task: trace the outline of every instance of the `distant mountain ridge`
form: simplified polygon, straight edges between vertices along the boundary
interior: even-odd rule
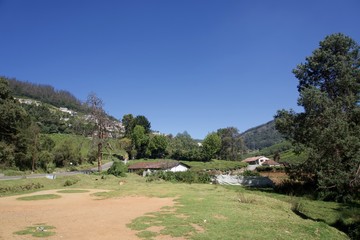
[[[258,150],[271,146],[280,142],[284,140],[284,139],[281,135],[275,128],[275,121],[273,120],[264,124],[251,128],[241,134],[242,137],[244,141],[246,147],[251,150]]]

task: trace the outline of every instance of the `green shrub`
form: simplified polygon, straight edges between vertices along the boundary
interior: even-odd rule
[[[281,172],[285,171],[285,168],[282,166],[259,166],[255,169],[259,172]]]
[[[67,179],[64,184],[65,188],[67,186],[71,186],[77,183],[78,181],[79,183],[79,179],[77,178],[70,178],[72,179]]]
[[[259,176],[261,175],[257,172],[249,170],[246,170],[240,175],[245,176]]]
[[[127,169],[126,165],[119,161],[114,161],[113,165],[108,169],[107,173],[119,177],[125,177],[126,175]]]
[[[172,182],[193,183],[209,183],[211,180],[211,175],[206,172],[196,172],[192,171],[180,172],[171,172],[159,171],[157,172],[152,174],[148,176],[146,180],[149,182],[159,180],[163,180]]]
[[[30,183],[28,184],[20,185],[16,186],[0,187],[0,194],[7,193],[15,193],[20,192],[33,190],[43,188],[44,186],[42,184],[38,183]]]
[[[313,184],[309,182],[302,182],[289,179],[285,180],[283,180],[280,184],[276,184],[274,188],[275,192],[292,196],[305,196],[305,195],[309,196],[314,195],[314,193],[315,189]]]

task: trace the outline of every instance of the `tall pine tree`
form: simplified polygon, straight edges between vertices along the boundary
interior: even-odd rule
[[[299,94],[298,105],[304,107],[304,112],[299,113],[283,110],[279,111],[275,117],[277,129],[297,146],[308,151],[309,155],[308,159],[293,171],[293,177],[315,183],[317,195],[325,199],[333,199],[341,201],[346,201],[359,194],[360,180],[360,64],[359,45],[351,38],[342,34],[332,34],[320,42],[320,47],[313,52],[312,56],[306,58],[306,62],[298,65],[293,72],[299,81],[298,88]]]

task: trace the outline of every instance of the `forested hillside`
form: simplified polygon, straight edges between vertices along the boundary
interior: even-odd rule
[[[270,146],[280,142],[284,140],[280,133],[275,129],[275,124],[274,120],[264,124],[250,129],[241,134],[241,136],[243,139],[246,147],[251,150],[262,149]]]
[[[43,102],[48,103],[57,107],[65,107],[77,111],[86,112],[86,106],[79,100],[73,95],[69,92],[64,90],[57,90],[52,86],[48,85],[44,85],[27,82],[20,81],[15,79],[11,79],[7,78],[9,85],[11,91],[14,96],[31,98],[32,99],[38,100]]]

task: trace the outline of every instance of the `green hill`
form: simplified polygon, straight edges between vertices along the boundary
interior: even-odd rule
[[[271,146],[284,140],[280,133],[275,129],[275,123],[273,120],[271,121],[256,127],[250,129],[241,134],[242,137],[244,141],[246,147],[251,150],[258,150]]]
[[[9,82],[9,86],[14,96],[23,97],[32,99],[47,103],[59,108],[62,107],[68,108],[77,111],[84,112],[88,111],[86,106],[82,102],[69,92],[64,90],[56,90],[53,86],[33,83],[21,81],[15,79],[11,79],[7,78],[8,82]]]

